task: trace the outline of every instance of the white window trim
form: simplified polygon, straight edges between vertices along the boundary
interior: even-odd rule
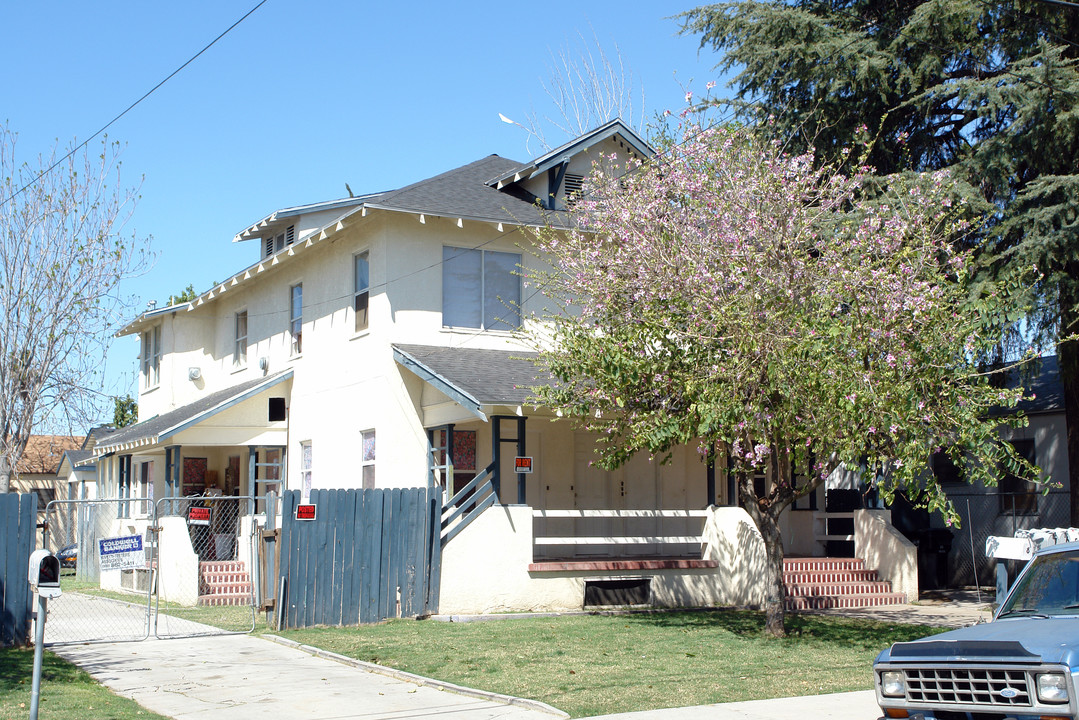
[[[519,260],[517,266],[523,265],[524,258],[522,253],[494,248],[472,248],[449,245],[443,245],[443,254],[446,248],[462,251],[476,251],[480,253],[480,279],[479,292],[480,318],[478,327],[468,326],[450,325],[445,323],[445,296],[443,295],[442,313],[443,317],[442,330],[451,332],[468,331],[474,332],[478,330],[486,333],[501,334],[509,336],[515,335],[524,326],[523,309],[524,300],[523,279],[518,273],[514,275],[518,284],[518,295],[520,299],[520,305],[516,311],[521,314],[517,317],[517,327],[491,329],[485,326],[484,308],[486,307],[486,295],[487,287],[484,254],[488,252],[494,252],[517,256]]]
[[[157,325],[150,329],[143,332],[140,337],[141,346],[140,353],[140,368],[144,390],[154,389],[160,385],[161,377],[160,367],[161,361],[161,326]]]
[[[352,302],[353,320],[353,336],[356,337],[368,334],[370,330],[370,322],[371,318],[370,313],[371,281],[370,271],[371,267],[370,260],[370,249],[365,249],[354,254],[352,259],[353,281],[353,298]],[[357,290],[357,283],[356,262],[359,258],[366,256],[368,270],[367,285],[362,291]],[[356,311],[357,300],[362,293],[367,295],[367,324],[362,328],[357,329],[358,315]]]
[[[302,355],[303,345],[302,341],[303,329],[303,285],[302,281],[298,281],[289,285],[288,302],[288,312],[287,310],[288,322],[287,331],[290,353],[290,357],[298,357]],[[298,287],[300,294],[300,306],[298,315],[293,315],[294,309],[293,302],[294,294]],[[298,321],[299,332],[294,331]]]
[[[234,370],[241,370],[247,367],[250,345],[248,341],[249,337],[250,329],[249,323],[250,317],[246,308],[243,308],[236,311],[234,315],[233,361],[233,366]],[[244,317],[244,336],[239,336],[239,319],[242,314]],[[243,351],[242,355],[239,353],[241,338],[243,342]]]

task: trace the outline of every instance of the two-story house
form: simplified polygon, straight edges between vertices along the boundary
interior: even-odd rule
[[[447,500],[476,476],[495,478],[498,495],[480,520],[447,542],[443,554],[442,611],[581,607],[589,588],[623,590],[657,604],[755,604],[761,596],[755,570],[764,559],[747,514],[733,506],[731,490],[693,447],[681,448],[666,465],[641,455],[614,472],[593,466],[595,439],[530,400],[532,386],[545,381],[524,338],[545,313],[544,297],[523,283],[520,270],[544,261],[533,252],[533,230],[569,222],[567,212],[594,162],[650,156],[653,149],[617,119],[527,163],[493,155],[396,190],[278,210],[241,231],[233,241],[249,243],[256,261],[187,303],[144,312],[120,333],[140,337],[139,423],[118,431],[97,444],[100,496],[161,498],[218,489],[226,495],[261,496],[268,490],[443,485]]]

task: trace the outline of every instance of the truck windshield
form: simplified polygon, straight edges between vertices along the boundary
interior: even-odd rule
[[[1014,616],[1079,614],[1079,550],[1043,555],[1035,558],[1017,582],[1016,586],[1001,609],[997,617]]]

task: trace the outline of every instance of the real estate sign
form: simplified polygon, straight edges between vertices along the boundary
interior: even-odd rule
[[[101,570],[130,569],[145,567],[146,561],[142,537],[138,535],[133,535],[99,539],[99,565]]]

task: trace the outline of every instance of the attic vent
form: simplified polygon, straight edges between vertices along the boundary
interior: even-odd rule
[[[583,189],[584,176],[576,174],[566,173],[564,180],[564,188],[566,205],[571,208],[582,195]]]
[[[294,225],[290,225],[287,229],[285,235],[285,245],[293,245],[295,238],[295,229]]]
[[[273,236],[265,238],[264,243],[264,256],[267,257],[273,254],[274,250],[273,247],[274,243]]]

